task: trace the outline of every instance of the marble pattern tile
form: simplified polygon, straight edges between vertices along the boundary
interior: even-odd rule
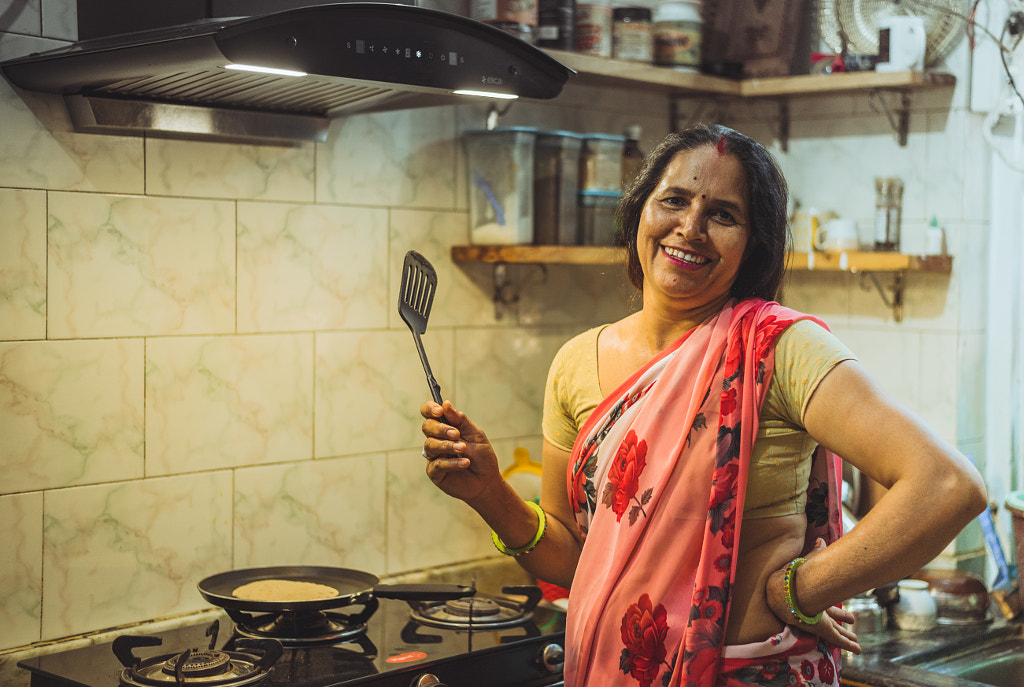
[[[456,332],[456,387],[459,406],[493,439],[539,433],[544,387],[551,361],[560,346],[571,337],[575,330],[535,330],[527,328],[508,329],[461,329]]]
[[[148,339],[146,353],[146,476],[151,476],[312,458],[313,378],[313,336],[309,334],[218,337],[180,337]]]
[[[90,341],[0,343],[0,436],[4,437],[0,458],[1,490],[6,493],[130,479],[141,476],[143,456],[143,341],[109,339]]]
[[[207,606],[194,585],[206,576],[231,569],[231,472],[224,471],[58,490],[46,495],[43,574],[47,584],[42,617],[42,638],[47,639],[201,609]]]
[[[957,378],[958,402],[944,418],[956,417],[957,440],[976,440],[985,437],[986,417],[978,409],[985,407],[985,386],[986,342],[984,333],[961,332],[958,338],[958,346],[956,358],[946,370],[956,370]]]
[[[451,107],[434,107],[366,115],[354,115],[337,119],[332,122],[326,143],[318,144],[316,171],[316,195],[318,202],[334,202],[360,205],[447,209],[455,208],[455,157],[458,151]]]
[[[921,355],[920,332],[916,330],[906,331],[844,327],[833,329],[836,334],[864,364],[875,379],[885,390],[917,412],[921,412],[922,406],[920,395],[921,387],[919,362]]]
[[[319,333],[316,338],[316,378],[315,457],[320,458],[371,453],[421,445],[419,408],[431,395],[410,331],[397,329],[387,331]],[[434,376],[440,385],[443,397],[459,401],[452,382],[453,340],[452,330],[429,328],[422,340]]]
[[[929,331],[921,335],[921,349],[918,363],[920,384],[919,396],[921,403],[917,411],[925,422],[947,441],[954,445],[961,437],[955,424],[948,419],[957,417],[959,404],[964,400],[961,381],[953,371],[957,369],[958,359],[958,335],[954,332],[950,333],[934,332]]]
[[[43,493],[32,493],[0,496],[0,520],[4,525],[0,532],[0,627],[5,628],[0,635],[0,650],[40,641],[42,593],[43,589],[42,564],[43,556],[42,551]]]
[[[388,213],[381,209],[326,206],[240,203],[238,209],[238,330],[242,332],[382,328],[387,326],[388,314],[396,308],[388,293]]]
[[[239,568],[269,565],[324,565],[360,570],[379,575],[386,571],[386,543],[387,458],[383,452],[345,458],[311,461],[236,470],[234,487],[234,567]]]
[[[143,139],[123,136],[74,134],[63,100],[57,95],[14,91],[5,80],[0,80],[0,121],[5,122],[0,134],[0,187],[8,187],[117,193],[143,193],[145,186],[143,171]],[[58,47],[55,41],[29,41],[22,38],[16,41],[25,51]],[[8,38],[8,34],[0,34],[0,45]]]
[[[15,33],[22,33],[36,36],[41,35],[41,6],[42,0],[0,0],[0,17],[2,21],[0,25],[0,31]]]
[[[312,202],[314,198],[314,157],[315,147],[313,143],[297,143],[293,145],[227,145],[222,143],[155,138],[148,138],[146,145],[147,194],[212,198],[231,198],[293,202]]]
[[[40,191],[9,189],[0,189],[0,215],[5,219],[0,235],[0,340],[44,339],[46,335],[46,195]]]
[[[50,338],[60,338],[225,333],[235,329],[235,214],[232,204],[221,201],[145,198],[73,193],[50,193],[49,205],[48,309]]]
[[[490,539],[489,529],[481,518],[463,502],[450,497],[434,486],[425,473],[423,459],[418,445],[415,450],[396,451],[389,454],[388,495],[388,572],[393,573],[436,566],[490,555],[495,551]]]

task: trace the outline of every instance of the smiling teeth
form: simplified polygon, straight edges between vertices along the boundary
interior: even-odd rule
[[[665,247],[664,250],[669,256],[693,265],[701,265],[706,264],[709,260],[669,247]]]

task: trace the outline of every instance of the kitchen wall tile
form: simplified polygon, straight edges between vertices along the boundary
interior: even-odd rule
[[[234,568],[269,565],[314,565],[335,566],[381,574],[385,571],[387,474],[385,453],[376,453],[360,456],[236,470],[234,489]]]
[[[380,209],[328,206],[240,203],[238,207],[238,331],[245,332],[304,330],[313,329],[356,329],[385,327],[394,305],[388,294],[388,240],[387,211]]]
[[[544,386],[551,361],[560,346],[575,334],[577,330],[537,330],[526,328],[507,329],[459,329],[456,335],[456,388],[460,406],[492,439],[538,433],[540,428]]]
[[[799,311],[819,317],[831,328],[848,325],[850,292],[857,277],[848,274],[835,272],[816,272],[794,271],[788,273],[780,290],[779,303]]]
[[[312,458],[313,377],[313,336],[309,334],[252,336],[155,338],[147,341],[146,386],[146,475],[151,476]]]
[[[46,337],[46,196],[44,192],[12,189],[0,189],[0,214],[4,219],[3,229],[0,233],[0,340],[42,339]]]
[[[954,332],[947,333],[926,331],[921,334],[921,348],[919,360],[919,376],[921,387],[919,392],[920,404],[917,410],[924,421],[949,443],[955,444],[961,436],[956,424],[949,422],[949,418],[957,417],[959,404],[965,400],[959,378],[954,372],[958,367],[958,335]]]
[[[1,490],[6,493],[128,479],[141,476],[143,456],[143,341],[110,339],[96,341],[0,343],[0,436],[4,437],[0,458]]]
[[[958,350],[955,362],[943,369],[950,371],[956,370],[957,376],[958,403],[955,407],[955,414],[952,412],[944,417],[956,417],[957,438],[965,440],[977,440],[985,436],[985,415],[977,410],[985,407],[985,394],[986,336],[982,333],[961,332],[958,338]]]
[[[397,308],[400,292],[404,258],[408,250],[415,250],[429,261],[437,273],[437,289],[428,320],[428,336],[435,328],[497,323],[493,302],[493,283],[490,266],[485,266],[486,278],[478,273],[479,263],[460,264],[452,261],[450,254],[451,245],[468,244],[468,222],[465,213],[394,210],[390,214],[391,247],[388,310],[389,327],[406,328]]]
[[[43,587],[42,569],[43,493],[35,493],[0,496],[0,521],[4,525],[0,532],[0,627],[5,628],[0,635],[0,650],[40,641],[42,591]]]
[[[599,324],[615,321],[638,309],[641,305],[641,294],[629,283],[624,264],[616,263],[608,266],[536,265],[522,265],[509,272],[517,279],[510,292],[519,295],[515,309],[519,325],[570,326],[580,331]]]
[[[960,292],[959,273],[956,269],[958,260],[954,259],[954,273],[950,275],[935,273],[909,273],[905,275],[903,320],[900,326],[906,328],[919,328],[935,331],[955,332],[958,328],[961,309],[959,296]],[[886,275],[878,275],[883,284]]]
[[[143,162],[143,144],[141,138],[106,135],[74,134],[62,99],[58,95],[23,92],[16,93],[5,80],[0,80],[0,118],[6,130],[17,133],[0,137],[0,187],[11,187],[119,193],[140,193],[144,191]],[[54,41],[38,41],[37,50],[57,46]],[[0,34],[0,45],[8,38],[8,34]],[[27,40],[17,40],[18,45],[27,45]]]
[[[78,32],[78,17],[76,0],[42,0],[41,10],[42,28],[42,35],[52,38],[72,41],[77,40]]]
[[[455,208],[455,157],[458,151],[451,108],[437,107],[390,112],[371,115],[354,115],[333,120],[326,143],[318,145],[316,175],[317,201],[362,205],[449,209]]]
[[[304,202],[312,202],[314,198],[314,159],[315,147],[313,143],[297,143],[293,145],[226,145],[222,143],[152,138],[147,138],[146,173],[148,194],[213,198],[230,198]]]
[[[420,445],[422,439],[418,409],[430,396],[425,376],[410,331],[385,331],[321,333],[316,336],[316,370],[315,457],[320,458],[371,453]],[[433,374],[442,388],[442,396],[458,401],[452,373],[452,330],[429,328],[423,343]]]
[[[50,338],[63,338],[218,333],[234,331],[235,219],[233,206],[228,202],[110,196],[91,194],[51,193],[49,209],[48,310]]]
[[[921,389],[919,360],[921,356],[920,333],[916,330],[905,331],[901,330],[870,329],[865,327],[838,327],[832,329],[867,368],[878,383],[897,399],[920,413],[921,407],[919,394]]]
[[[61,490],[48,493],[45,506],[44,556],[43,573],[47,584],[42,617],[43,640],[92,630],[202,609],[208,605],[196,591],[196,583],[208,575],[231,569],[231,473],[226,471]]]
[[[991,237],[989,225],[985,223],[970,222],[961,224],[951,223],[945,226],[947,243],[955,253],[953,268],[954,281],[950,284],[958,287],[956,295],[958,303],[959,329],[977,332],[985,329],[988,309],[985,305],[987,301],[989,286],[989,273],[988,260],[992,249],[990,245]]]
[[[41,0],[0,0],[0,31],[15,33],[23,33],[37,36],[41,34]]]
[[[434,486],[425,473],[424,460],[420,453],[421,442],[415,450],[390,452],[388,458],[388,572],[393,573],[426,568],[490,555],[495,551],[490,539],[489,529],[481,518],[463,502],[450,497]]]

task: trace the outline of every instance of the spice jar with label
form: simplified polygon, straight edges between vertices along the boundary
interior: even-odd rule
[[[538,22],[537,45],[541,47],[570,51],[575,50],[575,38],[576,4],[575,0],[538,0]]]
[[[612,57],[612,9],[610,4],[598,2],[592,3],[577,3],[576,10],[575,37],[575,51],[584,54],[605,57]]]
[[[538,9],[537,0],[471,0],[470,6],[471,18],[497,27],[531,44],[535,43],[538,23]]]
[[[648,7],[634,6],[624,6],[613,8],[613,57],[622,60],[649,63],[653,61],[653,43],[652,12]]]
[[[899,177],[875,177],[876,194],[874,234],[874,247],[876,251],[898,251],[900,247],[900,235],[903,183]]]
[[[683,71],[698,71],[701,63],[701,43],[703,27],[701,2],[681,0],[661,0],[656,7],[653,18],[654,44],[654,61],[657,65],[670,67]]]

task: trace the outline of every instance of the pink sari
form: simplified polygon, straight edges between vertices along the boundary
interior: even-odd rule
[[[719,678],[722,646],[737,563],[736,544],[739,540],[751,448],[758,429],[758,414],[773,371],[775,338],[791,323],[806,316],[771,302],[730,300],[722,312],[694,328],[620,386],[598,406],[580,432],[569,465],[569,496],[586,540],[570,594],[567,634],[566,684],[571,687],[623,685],[712,687]],[[808,549],[818,535],[830,542],[840,535],[836,457],[826,459],[816,460],[810,483]],[[743,667],[734,661],[726,670]]]

